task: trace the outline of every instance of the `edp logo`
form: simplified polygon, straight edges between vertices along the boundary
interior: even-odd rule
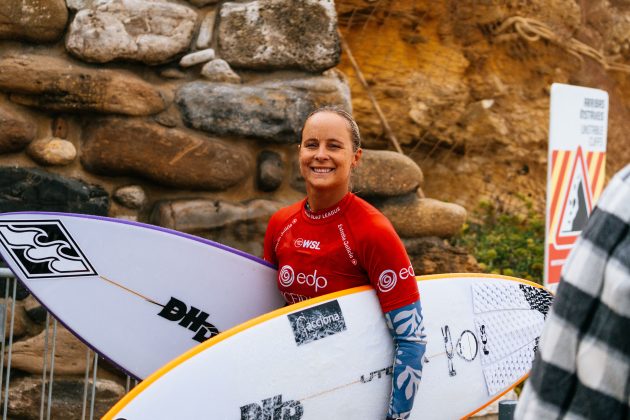
[[[276,395],[276,396],[262,400],[262,404],[253,403],[240,407],[241,415],[240,420],[300,420],[303,415],[303,406],[299,401],[291,400],[282,403],[282,395]]]
[[[218,334],[218,329],[212,324],[206,321],[209,314],[198,309],[192,306],[188,309],[187,305],[183,302],[173,297],[169,301],[158,314],[160,316],[170,321],[178,322],[179,325],[197,333],[193,337],[194,341],[202,342]]]

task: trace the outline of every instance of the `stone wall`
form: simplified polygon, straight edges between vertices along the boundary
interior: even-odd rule
[[[297,141],[304,118],[315,107],[334,104],[351,111],[352,101],[346,76],[336,68],[341,56],[335,5],[331,0],[264,0],[244,2],[224,2],[212,0],[3,0],[0,4],[0,211],[43,210],[96,214],[155,224],[205,237],[257,255],[262,255],[262,241],[268,218],[278,209],[303,197],[305,188],[297,166]],[[353,176],[354,190],[381,209],[405,241],[419,273],[475,270],[475,261],[442,240],[458,232],[466,216],[465,208],[426,197],[422,191],[423,173],[414,161],[393,151],[365,149],[362,164]],[[17,304],[24,324],[14,349],[14,367],[18,373],[12,385],[9,415],[31,417],[39,407],[34,401],[41,382],[27,375],[41,373],[43,320],[30,316],[27,294]],[[61,329],[55,388],[63,390],[54,404],[60,416],[72,411],[85,364],[84,348]],[[120,381],[114,374],[111,383],[104,383],[102,410],[121,394]]]

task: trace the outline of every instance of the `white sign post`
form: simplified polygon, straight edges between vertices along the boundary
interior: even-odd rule
[[[548,287],[555,288],[560,280],[561,270],[569,254],[587,221],[604,185],[609,101],[607,92],[601,90],[555,83],[551,86],[551,94],[546,213],[545,262],[544,284]]]

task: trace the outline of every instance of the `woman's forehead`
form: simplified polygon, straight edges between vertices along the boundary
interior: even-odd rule
[[[343,117],[333,112],[326,111],[322,111],[311,116],[306,122],[304,128],[304,133],[309,132],[317,132],[338,133],[337,136],[350,137],[350,130],[348,121]]]

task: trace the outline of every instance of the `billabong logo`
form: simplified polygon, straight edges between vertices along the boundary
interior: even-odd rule
[[[302,238],[297,238],[294,242],[295,247],[299,248],[303,248],[315,250],[320,250],[320,241],[306,240]]]
[[[59,277],[88,276],[97,275],[95,270],[66,229],[60,220],[22,220],[18,221],[0,221],[0,243],[6,250],[13,261],[20,269],[27,279]]]
[[[338,301],[336,300],[287,315],[289,321],[294,334],[295,340],[298,346],[330,336],[346,330],[346,324]]]
[[[212,324],[206,321],[209,314],[191,306],[190,311],[185,303],[173,297],[169,301],[158,314],[160,316],[170,321],[179,321],[178,325],[197,333],[191,338],[196,341],[202,342],[218,334],[219,330]]]
[[[240,420],[299,420],[302,418],[304,410],[302,405],[299,401],[293,400],[282,402],[282,395],[276,395],[276,396],[262,400],[262,405],[255,403],[248,404],[244,406],[240,407],[241,415]]]
[[[284,287],[290,287],[296,280],[298,284],[305,284],[310,287],[314,288],[316,293],[320,289],[326,288],[328,284],[328,280],[324,276],[318,276],[316,269],[312,274],[299,273],[296,275],[292,267],[288,265],[284,265],[279,272],[278,277],[280,285]]]

